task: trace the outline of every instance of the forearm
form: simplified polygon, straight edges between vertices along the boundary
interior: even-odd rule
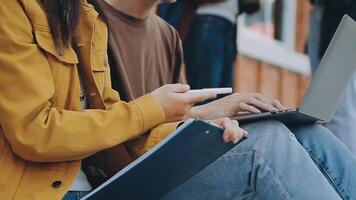
[[[227,117],[229,112],[225,106],[219,105],[214,105],[210,103],[208,104],[202,105],[193,107],[188,113],[186,118],[194,118],[206,120],[210,120],[225,117]]]
[[[101,150],[105,149],[135,138],[149,129],[164,121],[164,114],[158,114],[149,110],[145,110],[146,104],[141,103],[144,101],[151,106],[156,107],[154,100],[149,100],[152,98],[147,96],[135,102],[128,103],[120,102],[114,104],[107,110],[87,110],[82,112],[76,111],[61,110],[53,107],[49,104],[44,107],[36,114],[33,113],[26,115],[20,119],[12,118],[12,124],[4,119],[2,119],[4,132],[14,151],[17,155],[25,159],[38,162],[52,162],[82,159]]]

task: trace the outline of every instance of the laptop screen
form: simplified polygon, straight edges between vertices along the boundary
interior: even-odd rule
[[[351,79],[356,68],[356,22],[346,15],[345,15],[340,24],[326,52],[323,57],[318,69],[314,75],[310,86],[305,95],[300,108],[300,111],[311,116],[321,119],[326,122],[330,121],[335,112],[338,105]]]

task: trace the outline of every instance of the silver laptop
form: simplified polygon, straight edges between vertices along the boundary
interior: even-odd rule
[[[320,64],[304,97],[300,108],[285,110],[274,112],[268,112],[260,114],[255,114],[233,117],[242,124],[267,119],[276,119],[288,125],[306,123],[320,123],[329,122],[334,114],[339,103],[356,69],[356,23],[352,18],[345,14]]]

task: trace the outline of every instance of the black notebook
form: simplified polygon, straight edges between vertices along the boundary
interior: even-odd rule
[[[173,133],[166,138],[154,148],[126,167],[82,199],[85,200],[156,200],[162,197],[195,175],[200,171],[215,161],[225,153],[235,146],[233,143],[224,143],[222,136],[223,130],[221,127],[199,120],[191,119],[183,124]]]

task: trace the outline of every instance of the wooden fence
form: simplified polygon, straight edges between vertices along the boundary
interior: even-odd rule
[[[235,75],[234,88],[236,92],[259,92],[270,98],[279,99],[288,107],[294,107],[299,106],[301,98],[302,98],[310,82],[310,77],[308,76],[298,74],[284,69],[278,66],[274,66],[268,63],[265,63],[258,60],[241,55],[238,55],[234,74]],[[307,38],[308,32],[310,11],[312,10],[308,0],[297,0],[297,14],[296,31],[297,29],[296,38],[296,52],[303,53]]]
[[[243,56],[238,56],[236,65],[235,70],[235,78],[234,87],[236,92],[258,92],[264,94],[267,98],[278,99],[285,105],[289,107],[297,107],[307,88],[309,84],[309,77],[307,76],[300,75],[296,73],[288,71],[279,67],[264,63],[254,59]]]

